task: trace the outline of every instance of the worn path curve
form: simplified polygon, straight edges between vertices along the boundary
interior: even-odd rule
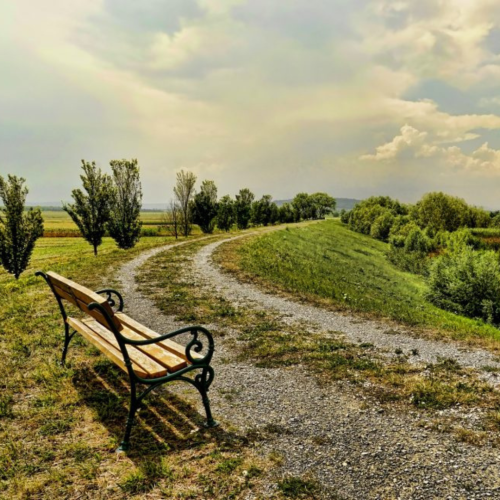
[[[230,336],[216,338],[217,347],[214,362],[216,379],[211,389],[211,397],[214,414],[224,427],[229,426],[243,432],[256,432],[263,438],[257,444],[259,454],[272,452],[283,458],[278,473],[293,476],[313,475],[326,489],[320,498],[345,499],[381,499],[422,500],[439,498],[454,499],[474,499],[500,498],[499,466],[500,456],[496,450],[488,447],[477,448],[457,441],[450,435],[437,433],[421,425],[421,417],[418,413],[390,411],[370,402],[348,384],[320,385],[314,377],[300,367],[262,368],[236,361],[232,355]],[[328,329],[348,330],[355,341],[357,335],[364,335],[368,327],[350,323],[345,317],[323,316],[323,311],[296,304],[286,305],[279,299],[237,282],[219,271],[211,262],[210,255],[220,243],[216,242],[203,248],[185,269],[191,279],[198,277],[199,283],[227,296],[229,300],[241,303],[250,301],[258,307],[272,307],[283,311],[291,318],[294,312],[311,321],[328,321]],[[186,243],[180,243],[147,251],[122,267],[119,274],[127,313],[157,331],[164,332],[180,326],[157,308],[153,302],[141,294],[134,281],[139,269],[150,257]],[[175,391],[193,403],[203,415],[201,402],[194,392],[180,384],[166,389]],[[276,480],[271,480],[267,491],[247,498],[261,498],[269,496],[276,490]]]
[[[402,349],[405,354],[419,353],[410,357],[410,361],[419,362],[436,362],[440,358],[452,358],[463,366],[480,369],[486,366],[500,367],[497,361],[498,357],[482,349],[473,349],[449,342],[432,341],[401,333],[384,333],[390,328],[381,321],[364,320],[354,316],[333,312],[311,305],[301,303],[265,292],[253,285],[240,282],[228,274],[223,272],[212,261],[212,254],[220,245],[226,242],[247,236],[243,235],[209,244],[202,248],[195,259],[196,271],[206,284],[214,288],[223,296],[232,302],[250,303],[257,307],[275,310],[287,317],[289,321],[304,321],[325,331],[337,331],[343,333],[348,341],[354,343],[370,343],[379,348],[389,350],[392,354],[397,349]],[[496,378],[491,375],[491,382],[496,383]]]

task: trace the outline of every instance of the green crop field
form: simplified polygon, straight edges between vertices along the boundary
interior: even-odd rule
[[[490,343],[500,340],[499,330],[478,320],[469,319],[437,308],[425,300],[426,283],[424,278],[397,270],[386,258],[387,244],[349,230],[338,221],[328,220],[322,223],[300,228],[292,228],[267,234],[243,243],[238,243],[235,250],[236,266],[246,273],[247,278],[257,277],[261,282],[338,309],[359,312],[372,316],[386,318],[419,328],[434,336]],[[230,255],[225,255],[225,260],[230,261]]]
[[[65,211],[45,210],[41,212],[44,220],[44,237],[58,238],[59,237],[80,237],[81,234],[76,225]],[[146,237],[165,236],[167,233],[164,228],[159,228],[164,212],[160,211],[144,211],[140,213],[140,218],[143,224],[141,234]],[[192,235],[201,234],[198,226],[194,225]]]
[[[64,211],[42,211],[42,215],[44,220],[44,225],[45,229],[57,230],[58,229],[78,229],[68,214]],[[144,225],[158,225],[161,221],[163,212],[159,211],[143,211],[141,214],[141,220]]]

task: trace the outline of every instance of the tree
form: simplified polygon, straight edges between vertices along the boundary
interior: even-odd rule
[[[386,196],[373,196],[356,204],[354,208],[350,211],[347,219],[350,229],[365,234],[370,234],[372,226],[377,219],[384,222],[384,227],[383,232],[387,235],[391,228],[386,226],[389,221],[395,221],[400,216],[408,215],[408,207],[398,201]],[[390,215],[394,216],[391,219]]]
[[[139,176],[139,167],[136,158],[130,161],[126,160],[114,160],[110,162],[113,174],[113,187],[111,191],[110,202],[110,217],[107,227],[110,235],[116,242],[119,248],[124,249],[129,249],[134,247],[140,237],[142,223],[139,218],[142,204],[142,191]]]
[[[110,215],[110,201],[112,190],[112,181],[108,174],[104,174],[96,166],[95,162],[90,163],[82,160],[82,168],[85,174],[80,176],[86,195],[81,189],[73,189],[72,196],[74,200],[74,204],[63,204],[63,208],[70,216],[80,230],[83,236],[93,247],[96,256],[98,247],[102,242]]]
[[[235,220],[235,213],[234,202],[229,195],[227,195],[220,199],[218,206],[217,219],[217,224],[218,228],[227,232],[230,230]]]
[[[290,203],[285,203],[281,206],[280,206],[278,211],[279,217],[279,222],[282,223],[291,223],[295,222],[295,213]]]
[[[313,216],[318,219],[323,219],[327,213],[332,213],[336,206],[336,200],[332,197],[325,193],[318,192],[313,194],[309,196],[310,204],[311,202],[313,212]]]
[[[176,185],[174,188],[174,193],[178,202],[181,217],[180,218],[180,228],[183,234],[186,238],[190,234],[192,229],[190,207],[190,202],[194,195],[194,188],[197,177],[191,172],[186,172],[183,170],[177,173],[177,180]]]
[[[161,226],[165,228],[170,235],[175,237],[177,240],[179,235],[180,219],[180,208],[174,200],[171,200],[169,206],[165,212],[162,216],[161,222]]]
[[[236,195],[235,208],[235,213],[236,223],[239,229],[247,229],[251,220],[252,204],[255,198],[253,193],[249,189],[245,188],[239,191],[239,194]]]
[[[304,220],[314,218],[314,209],[311,198],[307,193],[298,193],[294,198],[292,202],[292,206],[299,216],[299,220],[302,219]]]
[[[199,193],[195,194],[190,207],[193,222],[199,225],[202,232],[210,234],[213,232],[218,209],[217,198],[217,188],[214,181],[205,180],[202,183]]]
[[[461,227],[475,227],[477,221],[481,223],[486,219],[486,212],[476,208],[470,207],[463,199],[440,192],[433,192],[425,195],[416,204],[411,211],[411,218],[422,228],[427,228],[434,233],[443,230],[452,232]]]
[[[261,224],[265,226],[276,223],[279,217],[279,213],[277,205],[272,201],[272,195],[264,195],[260,200],[253,202],[252,207],[252,211],[251,220],[254,225],[259,225]]]
[[[8,175],[7,181],[0,175],[0,196],[4,206],[0,208],[0,262],[7,272],[14,275],[17,280],[20,275],[28,266],[36,241],[43,233],[43,219],[40,209],[31,209],[25,213],[25,202],[28,191],[27,187],[22,188],[25,180],[16,176]]]

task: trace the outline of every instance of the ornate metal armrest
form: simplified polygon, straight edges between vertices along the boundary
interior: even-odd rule
[[[104,289],[94,292],[102,295],[107,295],[106,299],[109,304],[115,313],[123,311],[124,303],[123,299],[120,293],[113,289]],[[114,299],[113,294],[115,297]]]
[[[164,334],[154,338],[142,340],[139,341],[126,338],[122,336],[125,343],[140,346],[152,344],[167,340],[182,334],[190,333],[192,338],[185,347],[185,355],[188,361],[194,365],[206,365],[210,363],[214,350],[214,341],[210,332],[202,326],[195,325],[182,328],[178,330]],[[193,357],[192,352],[201,353],[205,348],[204,341],[207,345],[206,349],[206,353],[202,358]],[[200,334],[206,338],[200,338]]]

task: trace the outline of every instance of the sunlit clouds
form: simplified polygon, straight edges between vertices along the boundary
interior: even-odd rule
[[[0,172],[26,176],[33,200],[50,201],[68,199],[70,191],[78,182],[80,159],[95,160],[103,167],[114,158],[138,157],[146,202],[166,202],[170,198],[176,172],[181,168],[194,171],[199,178],[215,180],[221,194],[233,194],[243,187],[285,199],[300,191],[328,191],[331,195],[360,198],[372,194],[389,194],[410,202],[429,190],[444,190],[478,204],[496,208],[500,176],[500,8],[494,0],[392,1],[370,0],[247,0],[130,0],[33,2],[18,0],[0,5]]]

